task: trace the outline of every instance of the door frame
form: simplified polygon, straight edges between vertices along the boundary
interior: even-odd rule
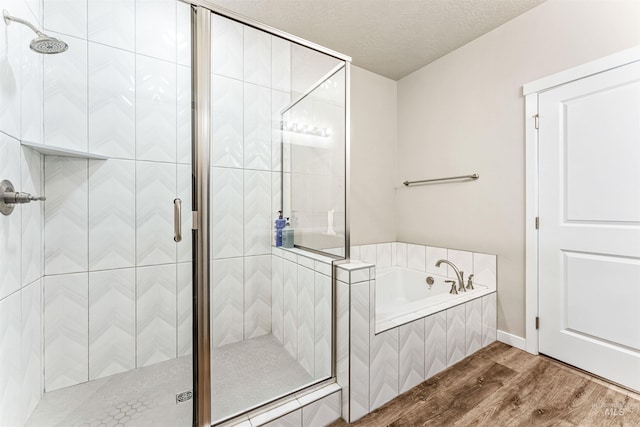
[[[523,85],[523,94],[525,98],[525,189],[526,193],[525,214],[525,323],[526,330],[525,350],[532,354],[539,354],[539,332],[535,325],[539,312],[539,250],[538,229],[535,224],[539,214],[539,168],[538,149],[539,145],[537,125],[541,119],[538,115],[538,98],[539,94],[564,84],[636,62],[640,62],[640,45],[531,82]],[[540,227],[544,227],[544,219],[540,219]]]

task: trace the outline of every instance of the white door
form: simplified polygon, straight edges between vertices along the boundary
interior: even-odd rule
[[[540,318],[539,347],[540,352],[635,390],[640,390],[640,63],[633,63],[563,85],[539,94],[539,314]]]

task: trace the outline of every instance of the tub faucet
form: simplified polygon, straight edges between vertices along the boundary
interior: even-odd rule
[[[467,280],[467,284],[466,289],[469,290],[474,290],[473,283],[474,274],[470,274]]]
[[[458,293],[457,289],[456,288],[456,281],[452,280],[445,280],[446,285],[447,284],[451,284],[451,288],[449,292],[451,294],[457,295]]]
[[[439,268],[442,263],[445,263],[449,265],[453,268],[457,278],[458,282],[458,291],[461,292],[466,292],[464,281],[464,272],[459,270],[453,263],[447,260],[443,260],[441,259],[436,262],[435,266]]]

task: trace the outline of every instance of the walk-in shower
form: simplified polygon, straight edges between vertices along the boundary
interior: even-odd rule
[[[0,96],[0,168],[21,192],[46,196],[44,203],[16,205],[11,216],[0,215],[0,232],[16,245],[0,245],[0,329],[0,358],[0,425],[41,426],[104,425],[205,426],[244,418],[280,401],[295,401],[310,390],[329,385],[335,376],[335,264],[348,257],[348,106],[349,58],[220,8],[205,0],[175,1],[116,2],[108,7],[86,0],[43,0],[41,9],[31,10],[32,2],[13,0],[5,12],[0,41],[4,57]],[[283,210],[294,235],[295,248],[275,247],[274,218]],[[67,53],[41,56],[26,49],[32,33],[15,23],[22,23],[39,35],[29,46],[37,53]]]
[[[8,26],[10,22],[14,22],[22,24],[28,27],[37,34],[37,37],[30,42],[30,47],[33,51],[44,54],[55,54],[64,52],[68,49],[68,45],[63,41],[48,35],[42,32],[29,22],[23,19],[11,16],[7,10],[3,10],[3,15],[4,21]]]

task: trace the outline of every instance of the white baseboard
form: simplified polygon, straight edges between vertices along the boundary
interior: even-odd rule
[[[504,343],[512,346],[525,351],[526,344],[526,340],[523,338],[506,332],[501,330],[497,330],[497,340]]]

